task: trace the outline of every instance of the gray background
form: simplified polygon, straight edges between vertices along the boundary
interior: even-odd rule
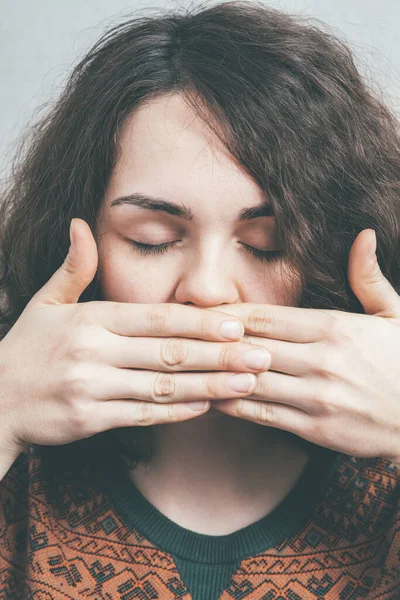
[[[0,0],[1,17],[0,28],[0,141],[0,177],[7,177],[18,137],[27,127],[46,111],[46,107],[57,97],[72,67],[107,28],[145,7],[176,7],[197,5],[196,0],[163,2],[111,0],[42,0],[36,3],[29,0]],[[374,87],[395,112],[400,116],[400,39],[398,35],[400,23],[400,2],[396,0],[313,0],[269,0],[266,5],[292,13],[321,20],[350,45],[353,50],[358,68],[370,85]]]

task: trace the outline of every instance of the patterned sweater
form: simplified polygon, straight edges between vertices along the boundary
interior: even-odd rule
[[[77,452],[85,467],[77,471],[69,457],[62,460],[54,447],[33,446],[19,456],[0,483],[0,600],[49,600],[53,599],[136,600],[400,600],[400,470],[388,460],[355,458],[318,447],[292,489],[275,509],[259,521],[228,535],[216,536],[200,534],[181,527],[159,512],[134,486],[123,463],[97,455],[89,461]],[[53,467],[46,456],[56,457]]]

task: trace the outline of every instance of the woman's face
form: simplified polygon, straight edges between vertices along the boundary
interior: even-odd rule
[[[125,123],[120,135],[121,151],[116,166],[111,175],[99,216],[97,234],[99,257],[99,277],[102,300],[136,303],[172,303],[189,304],[205,308],[225,304],[246,302],[296,305],[300,289],[289,287],[281,259],[268,263],[269,253],[280,251],[274,217],[268,215],[267,199],[256,184],[236,164],[217,140],[195,116],[176,93],[154,100],[135,112]],[[151,249],[135,247],[135,242],[144,245],[167,245],[162,253],[150,253]],[[264,207],[265,213],[251,219],[244,211],[255,207]],[[150,204],[150,196],[164,203]],[[252,247],[257,251],[264,260],[252,253]],[[117,199],[131,196],[124,201]]]

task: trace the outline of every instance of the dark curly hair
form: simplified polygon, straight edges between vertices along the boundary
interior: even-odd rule
[[[377,236],[377,254],[381,270],[399,293],[400,289],[400,146],[399,123],[388,107],[361,78],[349,47],[325,26],[312,24],[310,19],[278,11],[256,1],[238,0],[178,9],[152,9],[155,15],[131,14],[129,20],[110,28],[76,65],[58,101],[24,134],[13,161],[11,177],[2,196],[0,212],[0,288],[1,292],[0,339],[5,336],[32,297],[61,265],[69,249],[69,223],[74,216],[84,219],[95,233],[98,212],[117,155],[119,130],[127,117],[143,103],[163,94],[179,93],[265,193],[271,204],[285,259],[302,277],[302,292],[298,306],[364,312],[347,279],[348,253],[357,235],[364,228],[373,228]],[[67,446],[113,446],[122,439],[123,427],[116,437],[111,430]],[[130,428],[130,440],[136,443],[133,459],[146,455],[145,445],[151,439],[151,428]],[[101,298],[97,275],[78,301],[87,302]]]

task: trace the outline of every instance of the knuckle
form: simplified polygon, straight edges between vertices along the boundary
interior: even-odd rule
[[[154,420],[154,405],[148,402],[141,402],[137,404],[137,413],[136,422],[138,426],[148,426],[153,424]]]
[[[273,324],[273,320],[271,316],[267,315],[267,313],[261,309],[253,309],[250,313],[248,317],[248,325],[252,332],[257,333],[264,333],[272,330]]]
[[[338,387],[332,384],[330,386],[326,386],[322,394],[323,403],[325,415],[332,416],[338,416],[341,414],[343,414],[344,404],[342,400],[342,394],[338,392]]]
[[[341,332],[340,331],[340,320],[334,312],[333,314],[326,314],[325,317],[324,323],[322,326],[322,336],[327,339],[333,341],[339,340]]]
[[[83,436],[83,435],[87,436],[93,433],[93,417],[92,410],[89,403],[84,401],[81,399],[76,399],[71,402],[71,408],[69,418],[69,424],[73,431],[73,432]]]
[[[209,336],[209,332],[213,330],[211,318],[209,311],[206,310],[201,313],[199,317],[198,328],[199,334],[201,338],[206,338]]]
[[[314,361],[314,367],[316,374],[325,379],[335,380],[345,367],[343,353],[330,347],[323,352],[320,352]]]
[[[169,403],[165,406],[167,406],[167,421],[170,422],[176,422],[177,418],[177,405],[173,403]]]
[[[74,363],[90,362],[94,359],[97,354],[97,349],[86,341],[84,342],[79,342],[79,340],[75,340],[75,341],[70,347],[68,351],[68,356],[70,360]]]
[[[153,306],[149,309],[147,313],[147,317],[148,325],[150,333],[157,334],[161,333],[165,330],[166,324],[169,318],[170,314],[170,308],[165,303],[162,307],[157,306]]]
[[[327,351],[320,351],[316,357],[314,358],[313,365],[313,370],[316,375],[324,377],[325,373],[329,370],[329,360],[327,356]]]
[[[211,398],[220,398],[220,383],[219,385],[220,380],[219,377],[214,374],[210,373],[206,378],[205,383],[207,396]]]
[[[329,448],[331,447],[332,440],[329,434],[329,428],[323,419],[313,419],[309,426],[309,434],[311,439],[316,441],[314,442],[320,445]]]
[[[314,414],[320,415],[325,413],[325,400],[323,396],[323,390],[317,385],[313,385],[310,390],[310,396],[309,398],[312,408]]]
[[[233,347],[228,344],[224,344],[221,348],[218,358],[218,359],[217,363],[219,368],[226,369],[231,365],[232,359],[232,348]]]
[[[382,273],[378,264],[379,263],[375,263],[375,265],[373,269],[365,274],[363,278],[363,284],[370,285],[376,285],[380,283],[382,279]]]
[[[243,414],[245,398],[238,398],[236,400],[235,398],[234,409],[235,413],[238,417],[239,416]]]
[[[244,334],[240,340],[240,343],[253,344],[257,344],[255,337],[247,334]]]
[[[76,398],[81,399],[88,396],[90,378],[86,372],[80,368],[77,367],[68,369],[64,377],[64,389],[72,399]]]
[[[168,373],[158,372],[154,380],[152,399],[153,402],[158,402],[164,400],[170,401],[174,398],[176,390],[176,379],[174,373]]]
[[[277,419],[276,418],[276,406],[272,403],[263,401],[259,402],[258,411],[258,421],[261,423],[266,423],[271,424],[276,423]]]
[[[68,253],[65,258],[63,264],[62,262],[61,269],[63,270],[69,274],[74,275],[76,274],[76,263],[71,254],[72,253]]]
[[[330,385],[315,386],[314,391],[311,396],[311,400],[314,414],[328,416],[328,415],[333,416],[337,414],[341,411],[339,400],[339,395],[337,394],[335,386]]]
[[[165,341],[167,342],[162,343],[161,348],[161,354],[160,358],[162,366],[168,369],[172,367],[182,366],[186,363],[188,351],[186,343],[180,338],[174,338],[172,337]]]
[[[89,330],[87,321],[80,315],[76,318],[74,328],[65,334],[62,339],[62,347],[59,348],[65,358],[69,359],[74,363],[93,360],[94,358],[98,356],[98,350],[99,346],[98,341],[98,337],[94,335],[94,329]]]
[[[257,374],[256,379],[256,388],[252,391],[252,395],[268,398],[268,397],[272,397],[273,393],[270,374],[267,372],[262,372]]]

